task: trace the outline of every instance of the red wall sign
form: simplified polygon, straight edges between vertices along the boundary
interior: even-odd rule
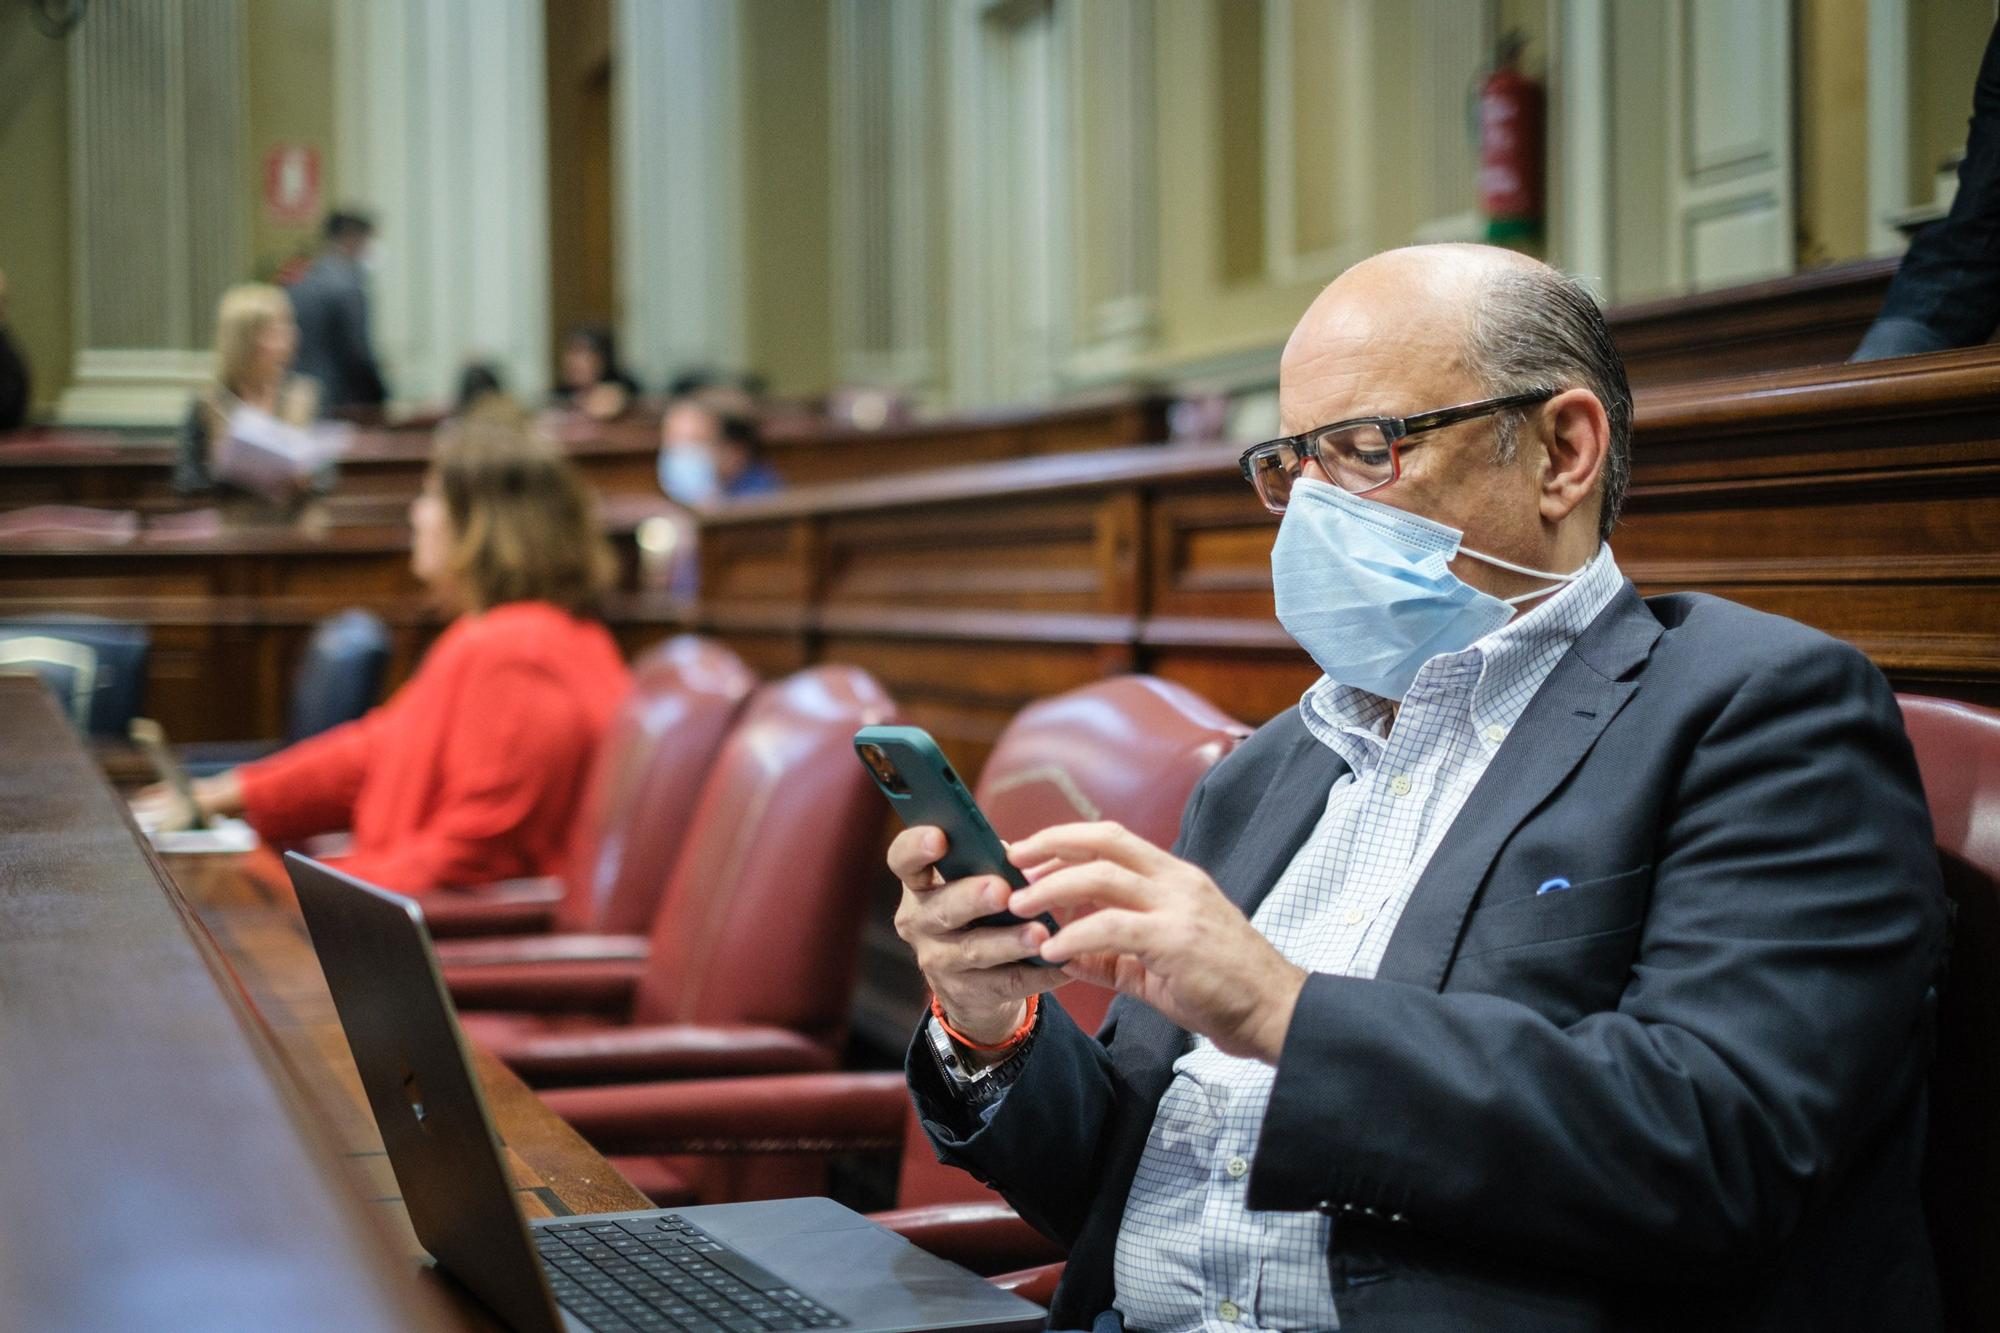
[[[291,143],[273,145],[264,156],[264,200],[268,217],[275,223],[297,225],[315,222],[321,210],[321,177],[319,151],[311,145]]]

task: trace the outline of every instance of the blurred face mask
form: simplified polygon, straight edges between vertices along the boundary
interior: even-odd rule
[[[1510,620],[1517,605],[1581,578],[1583,569],[1564,574],[1535,570],[1461,547],[1463,532],[1393,507],[1357,497],[1329,483],[1303,477],[1294,483],[1271,557],[1279,622],[1330,679],[1386,698],[1402,699],[1424,663],[1436,655],[1461,651]],[[1523,575],[1550,580],[1552,586],[1502,600],[1464,583],[1447,565],[1459,554]]]
[[[662,448],[659,458],[659,478],[662,489],[671,498],[685,505],[697,506],[715,499],[720,491],[720,481],[712,452],[699,441],[669,441]]]

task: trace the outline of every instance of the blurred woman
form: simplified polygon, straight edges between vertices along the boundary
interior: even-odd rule
[[[267,841],[283,843],[350,828],[352,851],[335,862],[351,873],[403,892],[562,872],[566,838],[593,754],[630,681],[618,648],[597,615],[614,567],[588,492],[574,467],[554,445],[502,421],[471,420],[449,424],[441,434],[430,472],[410,511],[413,572],[454,617],[410,679],[387,703],[361,718],[267,758],[195,784],[195,801],[206,815],[241,814]],[[140,795],[141,818],[168,816],[174,798],[161,788]]]
[[[217,315],[215,383],[197,395],[182,426],[173,484],[183,496],[213,496],[228,501],[235,517],[290,516],[312,495],[331,487],[331,472],[308,427],[316,415],[317,397],[313,381],[291,374],[299,337],[290,302],[282,288],[254,282],[229,288],[220,299]]]
[[[565,340],[560,356],[558,382],[553,398],[558,407],[570,409],[595,420],[608,421],[625,413],[638,393],[638,384],[619,366],[614,335],[607,326],[591,324],[574,328]]]

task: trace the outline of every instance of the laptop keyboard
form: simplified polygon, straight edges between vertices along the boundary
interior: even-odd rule
[[[601,1333],[623,1333],[627,1330],[675,1330],[697,1333],[836,1328],[848,1322],[677,1215],[627,1220],[552,1224],[531,1229],[557,1303]]]

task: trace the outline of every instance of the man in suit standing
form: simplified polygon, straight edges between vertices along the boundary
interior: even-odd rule
[[[1361,262],[1317,298],[1281,360],[1280,409],[1291,436],[1247,451],[1244,472],[1282,518],[1272,555],[1278,617],[1326,675],[1215,769],[1193,795],[1172,853],[1101,823],[1049,828],[1010,849],[1033,882],[1012,895],[997,877],[938,883],[939,830],[907,830],[889,853],[905,891],[897,920],[936,996],[906,1065],[918,1109],[941,1156],[997,1186],[1026,1218],[1070,1249],[1051,1324],[1104,1329],[1928,1329],[1940,1316],[1916,1181],[1944,902],[1925,805],[1891,690],[1859,652],[1797,624],[1695,593],[1640,599],[1607,546],[1630,473],[1631,400],[1622,366],[1590,296],[1544,264],[1486,247],[1432,245]],[[1040,995],[1072,976],[1122,991],[1095,1039]],[[968,928],[999,906],[1064,925]]]
[[[331,414],[379,409],[388,396],[373,353],[364,258],[376,230],[371,219],[356,212],[333,212],[325,222],[325,246],[319,258],[289,290],[299,331],[296,370],[318,383],[320,411]]]

